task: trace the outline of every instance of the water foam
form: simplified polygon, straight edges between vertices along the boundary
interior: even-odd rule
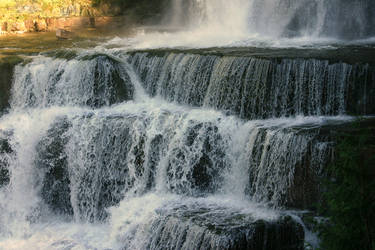
[[[277,0],[234,0],[229,2],[222,0],[192,0],[188,1],[174,0],[160,31],[160,27],[141,29],[133,39],[123,39],[122,43],[130,44],[137,49],[148,48],[177,47],[195,47],[238,46],[277,47],[320,47],[329,44],[354,44],[366,42],[371,44],[375,33],[375,19],[372,14],[375,10],[375,6],[371,0],[354,1],[330,0],[293,0],[289,1]]]
[[[299,127],[306,126],[312,128],[332,122],[351,122],[351,117],[300,116],[294,117],[247,121],[207,107],[196,108],[169,102],[160,97],[150,98],[142,86],[142,80],[129,63],[127,55],[111,54],[106,56],[104,72],[117,65],[134,88],[134,99],[114,104],[91,108],[82,101],[82,96],[75,91],[85,84],[84,99],[92,94],[90,86],[91,69],[96,63],[94,59],[80,61],[37,57],[30,64],[17,66],[10,113],[0,118],[0,130],[10,145],[12,152],[0,154],[0,161],[6,157],[10,174],[10,184],[0,188],[0,249],[66,249],[122,248],[141,249],[151,245],[158,249],[156,227],[168,234],[191,209],[198,214],[199,220],[208,210],[211,222],[221,224],[215,217],[234,219],[244,216],[248,219],[273,222],[283,214],[278,209],[286,203],[285,193],[293,178],[292,172],[313,141],[314,134],[299,134]],[[193,245],[195,237],[205,236],[212,243],[217,239],[215,235],[207,235],[197,224],[186,222],[179,229],[187,231]],[[63,95],[51,87],[65,84],[72,87]],[[68,208],[55,209],[56,197],[63,197],[65,203],[57,203]],[[56,77],[56,69],[61,69],[62,77]],[[109,82],[110,77],[103,77],[103,81]],[[59,170],[64,173],[66,178],[61,178]],[[175,233],[172,238],[179,239]]]

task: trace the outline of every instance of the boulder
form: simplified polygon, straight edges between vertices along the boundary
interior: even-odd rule
[[[157,212],[160,217],[154,220],[149,229],[150,237],[144,247],[147,249],[219,249],[232,250],[236,249],[259,250],[302,250],[304,243],[304,231],[301,225],[295,221],[289,216],[281,215],[277,218],[264,219],[254,217],[251,212],[247,213],[236,211],[230,208],[216,207],[211,204],[209,207],[197,204],[194,205],[189,204],[171,209],[162,209]]]
[[[68,39],[72,38],[74,33],[70,31],[63,29],[57,29],[56,32],[56,37],[59,39]]]

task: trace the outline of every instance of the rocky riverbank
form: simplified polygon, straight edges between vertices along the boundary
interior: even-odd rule
[[[123,26],[124,22],[136,24],[141,23],[155,23],[155,20],[160,20],[161,14],[165,8],[167,0],[157,1],[154,3],[150,3],[146,0],[133,1],[133,0],[122,1],[92,0],[74,0],[59,1],[37,0],[33,1],[25,0],[14,1],[8,0],[0,1],[0,34],[8,34],[32,32],[39,32],[54,31],[58,29],[102,28],[106,29],[111,28],[117,28]]]
[[[30,19],[25,20],[11,23],[3,22],[0,27],[0,33],[3,34],[21,33],[32,32],[42,32],[55,31],[58,29],[68,29],[75,30],[85,28],[92,28],[105,29],[109,27],[113,28],[117,28],[122,27],[124,23],[128,21],[125,17],[121,16],[101,16],[97,17],[64,17],[52,18]]]

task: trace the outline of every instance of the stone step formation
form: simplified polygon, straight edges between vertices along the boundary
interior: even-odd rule
[[[374,113],[374,65],[370,62],[344,63],[318,59],[291,59],[243,57],[234,54],[224,56],[164,51],[160,50],[157,55],[149,52],[81,55],[76,53],[67,59],[55,57],[53,53],[39,56],[14,68],[10,105],[1,121],[0,174],[1,198],[4,202],[1,235],[17,233],[15,223],[34,224],[48,215],[66,220],[70,223],[84,222],[106,225],[120,248],[175,249],[304,249],[305,234],[310,233],[292,210],[314,210],[321,199],[321,180],[332,157],[335,144],[335,132],[349,128],[353,118],[345,114],[370,115]],[[18,197],[23,199],[25,187],[33,199],[15,206]],[[15,222],[6,218],[8,213],[15,213]],[[369,117],[366,124],[374,124]],[[96,246],[91,242],[87,246]]]
[[[328,167],[335,159],[337,145],[345,134],[355,136],[359,128],[375,132],[375,61],[373,41],[374,31],[373,1],[309,0],[235,0],[231,1],[193,0],[189,1],[173,0],[169,13],[162,18],[162,27],[146,27],[132,37],[114,39],[83,48],[73,42],[74,48],[33,53],[0,62],[0,248],[75,249],[290,249],[297,250],[317,248],[320,240],[311,232],[312,226],[306,218],[316,216],[317,206],[324,203],[322,182],[329,176]],[[7,44],[1,51],[12,51]],[[60,37],[68,37],[61,32]]]

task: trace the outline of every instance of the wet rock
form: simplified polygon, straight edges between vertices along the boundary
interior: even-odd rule
[[[93,130],[92,136],[85,146],[79,144],[81,140],[80,136],[85,136],[83,131],[75,131],[73,127],[74,122],[64,117],[58,118],[48,131],[46,135],[37,145],[37,158],[35,162],[36,166],[44,172],[44,176],[41,194],[44,202],[56,213],[71,216],[84,221],[93,222],[105,220],[108,215],[106,208],[116,205],[123,199],[126,192],[134,186],[134,177],[129,175],[128,161],[127,156],[132,149],[139,152],[134,152],[137,174],[141,176],[144,172],[142,164],[144,160],[143,149],[144,145],[140,142],[139,146],[132,148],[132,138],[129,127],[134,121],[131,117],[106,117],[104,123],[99,123],[100,129]],[[90,123],[91,115],[77,117],[75,122]]]
[[[56,37],[59,39],[68,39],[73,37],[73,33],[67,30],[63,29],[57,29],[56,32]]]
[[[129,150],[131,150],[132,140],[131,132],[129,128],[133,122],[131,118],[126,122],[123,117],[107,118],[105,129],[109,130],[97,133],[97,141],[90,142],[96,146],[92,153],[95,157],[91,169],[86,171],[86,177],[80,181],[83,188],[89,183],[94,182],[95,178],[99,178],[100,185],[93,187],[98,194],[95,198],[91,198],[92,194],[88,191],[87,193],[77,194],[83,201],[91,199],[95,207],[95,211],[90,211],[90,217],[83,218],[90,221],[100,220],[99,221],[105,220],[108,216],[106,208],[117,205],[124,197],[127,191],[133,187],[135,181],[134,177],[129,174],[128,159]],[[134,161],[137,165],[135,169],[137,176],[142,175],[144,170],[142,164],[144,160],[143,148],[142,146],[144,142],[141,141],[132,149],[136,151]],[[80,202],[80,208],[84,211],[88,209],[84,207],[84,202]],[[96,144],[100,142],[103,146]],[[108,143],[103,145],[103,141]]]
[[[322,200],[322,192],[325,192],[322,188],[322,183],[329,173],[327,170],[328,165],[335,159],[335,146],[342,138],[350,136],[356,136],[359,131],[368,130],[370,134],[375,134],[375,118],[369,118],[361,120],[339,124],[326,125],[316,130],[314,138],[310,143],[301,161],[297,162],[293,175],[293,180],[288,189],[285,205],[290,208],[305,209],[316,211],[318,205],[325,201]],[[375,137],[373,136],[369,143],[375,146]],[[301,131],[301,133],[311,133],[311,129],[306,131]]]
[[[325,172],[325,169],[332,159],[332,154],[334,149],[334,145],[333,141],[321,141],[317,140],[310,144],[306,153],[301,161],[296,164],[293,181],[289,189],[285,205],[290,208],[316,210],[321,198],[321,182]]]
[[[22,62],[22,58],[15,56],[7,56],[9,57],[0,58],[0,115],[2,115],[9,106],[10,93],[12,86],[13,72],[14,68],[18,63]]]
[[[94,222],[105,220],[108,216],[106,208],[116,205],[123,199],[125,194],[133,187],[136,180],[141,179],[146,175],[143,165],[145,159],[144,150],[144,135],[140,135],[140,139],[137,144],[131,133],[131,128],[134,121],[133,117],[115,116],[109,116],[100,121],[94,122],[94,128],[90,128],[88,124],[92,123],[92,113],[86,116],[78,117],[69,121],[65,117],[60,118],[53,124],[37,147],[38,155],[36,165],[45,172],[41,194],[44,201],[54,212],[71,216],[83,221]],[[82,144],[82,137],[86,138],[86,132],[90,134],[88,141]],[[131,175],[131,171],[135,171],[135,176]],[[135,158],[128,158],[129,153]],[[134,169],[130,171],[130,164]]]
[[[156,172],[156,168],[159,163],[161,156],[161,152],[163,144],[164,144],[163,139],[163,135],[158,134],[160,135],[157,135],[151,140],[150,145],[150,151],[149,149],[150,154],[148,156],[148,162],[149,176],[147,184],[147,190],[151,190],[155,185]]]
[[[294,221],[288,216],[282,216],[276,219],[265,220],[255,218],[250,214],[236,212],[223,208],[181,206],[171,211],[160,210],[161,217],[157,219],[152,223],[150,231],[150,238],[146,248],[149,249],[225,249],[230,250],[234,249],[263,250],[280,250],[284,249],[293,250],[303,250],[304,232],[302,226]]]
[[[254,146],[249,153],[249,182],[245,191],[249,198],[259,202],[266,203],[270,206],[275,207],[282,207],[315,211],[322,200],[322,183],[329,173],[327,171],[329,164],[334,160],[335,150],[335,145],[340,142],[342,136],[354,135],[358,134],[358,130],[369,129],[370,133],[375,134],[374,118],[368,118],[361,121],[335,122],[318,127],[310,126],[295,127],[280,130],[266,129],[261,128],[255,135],[253,142]],[[373,140],[375,142],[375,136]]]
[[[254,51],[247,56],[241,56],[241,52],[199,50],[185,51],[165,50],[134,52],[129,60],[142,80],[145,89],[152,96],[158,94],[167,100],[184,104],[214,108],[229,114],[238,116],[245,119],[258,119],[299,115],[332,115],[351,114],[362,115],[375,114],[375,67],[372,58],[371,63],[361,62],[363,56],[357,55],[349,51],[343,51],[345,62],[337,55],[328,58],[316,52],[305,51],[302,57],[299,51],[290,59],[290,51],[280,49],[275,52]],[[373,53],[364,51],[363,55]]]
[[[105,56],[98,56],[96,59],[97,63],[95,67],[95,76],[93,84],[93,90],[94,94],[92,98],[86,102],[88,106],[95,107],[99,107],[105,105],[109,105],[133,99],[134,87],[131,82],[130,78],[121,65],[117,62]],[[110,72],[107,72],[109,68]]]
[[[75,57],[74,53],[63,54],[58,51],[49,55],[64,56],[67,60],[56,58],[45,57],[33,60],[25,65],[21,65],[15,68],[16,72],[14,82],[15,88],[27,89],[23,92],[15,92],[12,105],[19,107],[47,107],[55,105],[64,105],[87,106],[94,108],[110,105],[133,99],[134,87],[126,70],[121,62],[108,56],[101,54],[96,54],[84,57]],[[32,73],[36,69],[38,73]],[[40,93],[40,89],[45,90]]]
[[[0,138],[0,188],[4,186],[8,185],[8,184],[10,180],[8,165],[9,164],[8,160],[9,159],[5,156],[10,154],[14,151],[10,148],[12,147],[9,145],[8,139],[4,138]]]
[[[64,148],[69,138],[66,133],[70,126],[69,122],[63,116],[56,121],[48,131],[46,136],[37,144],[37,151],[38,153],[35,165],[45,173],[41,191],[41,195],[44,201],[51,209],[53,211],[60,214],[69,215],[73,215],[73,211],[70,199],[70,181],[68,169],[67,157],[64,151]]]
[[[169,165],[167,171],[169,182],[169,187],[173,192],[181,194],[198,195],[198,196],[204,193],[211,193],[216,191],[222,180],[219,173],[225,166],[225,156],[224,149],[219,146],[224,144],[223,143],[217,127],[211,123],[199,123],[188,128],[184,142],[185,143],[181,147],[173,149],[173,153],[169,157]]]
[[[10,179],[9,172],[6,165],[5,166],[6,162],[5,164],[1,159],[0,161],[0,188],[4,186],[7,186],[9,183]]]
[[[249,152],[249,182],[246,188],[246,192],[250,198],[258,202],[266,203],[274,207],[287,206],[290,198],[290,190],[293,186],[299,167],[306,156],[309,148],[313,144],[313,140],[317,133],[315,129],[301,133],[292,129],[267,128],[269,129],[260,128],[256,132],[251,140],[252,147]]]

